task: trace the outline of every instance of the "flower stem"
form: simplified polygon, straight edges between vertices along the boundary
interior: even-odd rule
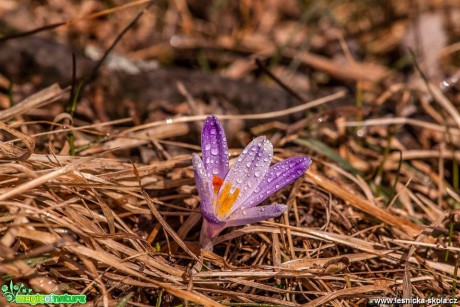
[[[225,228],[225,224],[216,224],[208,222],[204,217],[200,236],[200,243],[202,248],[206,250],[211,251],[213,250],[213,245],[212,240]]]

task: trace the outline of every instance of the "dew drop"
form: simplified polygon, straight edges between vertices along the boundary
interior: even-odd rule
[[[212,172],[215,176],[216,174],[217,176],[218,172],[217,168],[213,168]]]
[[[237,178],[236,181],[239,185],[240,184],[242,183],[242,179],[241,178]]]
[[[260,176],[260,172],[258,171],[257,170],[254,174],[255,177],[259,177]]]
[[[216,129],[214,128],[213,127],[210,131],[211,134],[214,135],[216,134]]]
[[[180,45],[183,40],[179,35],[173,35],[170,40],[170,42],[171,46],[176,47],[180,46]]]
[[[213,155],[217,155],[218,153],[218,152],[217,148],[212,148],[211,151],[212,156]]]
[[[208,142],[205,146],[205,150],[209,150],[211,147],[211,146]]]
[[[251,162],[247,162],[246,164],[246,168],[247,166],[248,168],[251,167]]]

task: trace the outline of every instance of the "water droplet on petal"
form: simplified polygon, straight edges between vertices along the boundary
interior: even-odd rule
[[[213,174],[217,175],[218,173],[217,167],[216,169],[215,167],[212,171]]]
[[[257,170],[254,174],[255,177],[259,177],[260,176],[260,172],[258,171]]]
[[[251,162],[247,162],[246,164],[246,168],[247,166],[248,168],[251,166]]]
[[[239,185],[240,184],[242,183],[242,179],[241,178],[237,178],[236,181]]]
[[[218,153],[218,152],[217,148],[212,148],[211,151],[212,156],[213,155],[217,155]]]
[[[216,129],[214,128],[213,127],[210,131],[211,134],[214,135],[216,134]]]
[[[208,142],[205,146],[205,150],[209,150],[211,147],[211,146]]]

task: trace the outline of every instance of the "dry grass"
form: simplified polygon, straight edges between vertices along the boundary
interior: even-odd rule
[[[174,6],[154,8],[182,15],[181,33],[195,33],[198,38],[176,42],[176,51],[221,48],[265,58],[280,57],[321,72],[353,89],[355,93],[330,83],[320,99],[304,101],[289,109],[257,114],[226,114],[220,117],[225,122],[244,122],[251,128],[227,132],[234,144],[244,144],[254,136],[264,134],[275,144],[275,161],[299,154],[311,155],[314,162],[310,170],[293,185],[272,196],[270,200],[289,204],[289,211],[278,219],[226,230],[216,239],[214,253],[199,249],[198,242],[201,218],[191,163],[191,153],[199,151],[197,132],[205,116],[202,110],[213,110],[199,99],[195,99],[183,88],[184,102],[145,124],[132,124],[133,117],[102,122],[83,104],[77,108],[76,114],[93,114],[93,121],[78,119],[63,111],[62,104],[70,99],[70,90],[54,85],[37,92],[11,107],[4,105],[0,113],[0,273],[5,281],[23,282],[42,293],[88,294],[89,306],[335,306],[362,306],[369,297],[456,297],[460,246],[458,215],[460,204],[458,167],[460,126],[458,93],[452,88],[442,88],[414,73],[410,82],[401,82],[400,71],[367,60],[359,61],[353,59],[344,37],[359,35],[360,20],[355,21],[357,30],[343,29],[346,34],[333,39],[347,60],[343,69],[327,57],[310,53],[293,37],[283,48],[271,42],[268,30],[261,26],[256,31],[248,18],[236,45],[234,33],[210,38],[204,34],[207,25],[188,10],[183,1],[176,1]],[[156,45],[132,52],[129,40],[120,48],[131,56],[160,58],[171,45]],[[253,69],[253,61],[242,55],[226,66],[226,73],[246,75]],[[257,8],[239,7],[241,16],[250,13],[260,17],[267,8],[261,2]],[[270,67],[284,83],[287,69],[281,61]],[[334,4],[337,16],[354,20],[340,5]],[[369,28],[363,40],[383,44]],[[289,123],[278,121],[281,116],[305,114]],[[325,48],[324,42],[311,40],[316,53]],[[232,159],[240,153],[241,146],[230,149]],[[331,39],[321,30],[315,39]],[[302,72],[293,69],[290,76],[301,78]],[[354,1],[343,1],[342,6],[353,6]],[[328,8],[320,5],[314,9],[322,12]],[[86,94],[93,99],[98,95],[93,91]],[[352,102],[343,107],[338,100]],[[0,297],[0,305],[6,305],[5,297]],[[289,26],[278,20],[280,29]],[[411,8],[402,7],[403,16]],[[2,101],[8,101],[8,95],[1,95]],[[68,155],[75,149],[77,156]]]

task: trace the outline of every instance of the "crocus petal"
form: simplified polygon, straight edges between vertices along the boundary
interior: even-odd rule
[[[216,217],[214,212],[213,203],[213,193],[212,182],[209,175],[206,171],[204,167],[203,162],[197,154],[193,154],[192,159],[193,169],[194,167],[195,180],[198,192],[200,199],[200,207],[202,215],[208,220],[215,223],[220,221]]]
[[[311,164],[311,159],[306,156],[299,156],[286,159],[270,167],[264,178],[259,185],[240,207],[241,210],[255,207],[271,195],[288,185],[292,183],[306,171]]]
[[[224,189],[221,190],[221,194],[225,192],[225,188],[229,183],[231,186],[231,191],[234,193],[239,193],[234,203],[232,203],[230,207],[226,208],[222,214],[221,220],[224,219],[236,210],[257,187],[264,177],[268,170],[273,153],[273,147],[270,141],[263,136],[255,138],[243,151],[230,170],[223,183]]]
[[[271,218],[276,217],[282,214],[287,210],[287,206],[283,204],[271,204],[273,205],[255,207],[246,209],[239,210],[232,215],[226,222],[226,226],[239,226],[254,223]]]
[[[202,131],[201,143],[203,160],[206,170],[210,176],[215,175],[223,179],[227,175],[229,167],[229,160],[228,147],[224,131],[219,121],[215,116],[211,115],[206,118]]]

